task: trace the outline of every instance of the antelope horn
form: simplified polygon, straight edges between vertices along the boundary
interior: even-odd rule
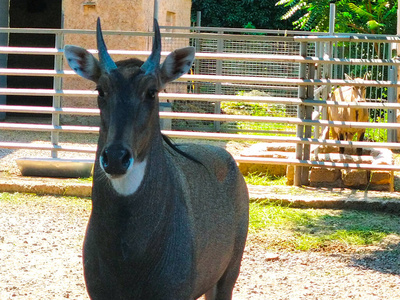
[[[147,74],[154,73],[159,67],[161,56],[161,38],[160,29],[158,23],[156,19],[154,19],[154,35],[153,40],[152,51],[149,57],[148,58],[141,67],[141,70],[145,72],[145,74]]]
[[[102,69],[108,73],[117,68],[117,66],[108,53],[107,48],[104,41],[101,28],[100,19],[99,17],[97,20],[97,28],[96,32],[97,44],[99,58]]]

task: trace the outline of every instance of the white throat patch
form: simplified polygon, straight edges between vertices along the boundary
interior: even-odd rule
[[[137,163],[136,160],[128,171],[123,177],[115,178],[109,178],[111,182],[113,187],[117,193],[123,196],[127,196],[131,195],[137,191],[141,184],[143,180],[147,163],[147,158],[142,161],[143,162]]]

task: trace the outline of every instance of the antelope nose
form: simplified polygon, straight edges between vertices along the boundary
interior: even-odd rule
[[[124,147],[118,146],[111,146],[104,149],[100,157],[100,163],[103,168],[105,172],[111,175],[121,175],[125,174],[130,166],[133,162],[133,158],[130,151]]]

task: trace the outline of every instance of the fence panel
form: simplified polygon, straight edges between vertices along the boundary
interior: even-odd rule
[[[214,33],[201,32],[198,27],[180,32],[166,30],[163,34],[164,56],[175,47],[191,44],[198,50],[192,72],[167,87],[166,92],[160,93],[160,101],[172,103],[172,112],[160,112],[161,119],[172,119],[172,130],[164,132],[174,137],[216,139],[232,139],[242,141],[290,142],[302,145],[338,145],[351,148],[364,147],[386,147],[399,150],[399,144],[387,139],[388,128],[396,132],[400,127],[395,121],[399,104],[393,102],[393,91],[399,87],[396,76],[389,77],[389,70],[400,66],[400,61],[391,57],[392,45],[399,42],[398,37],[373,36],[323,36],[319,34],[304,36],[289,33],[263,31],[253,35],[226,33],[223,28]],[[66,34],[93,34],[93,31],[55,30],[33,30],[0,28],[0,32],[26,31],[33,33],[53,34],[57,36],[55,47],[51,49],[0,47],[0,54],[27,55],[51,55],[55,57],[54,70],[16,69],[0,68],[0,76],[49,76],[54,78],[53,89],[0,87],[0,95],[20,95],[28,97],[53,96],[53,107],[39,107],[35,105],[0,105],[0,115],[5,112],[9,115],[0,125],[1,132],[24,131],[35,131],[47,134],[47,143],[16,141],[7,140],[6,133],[0,139],[0,148],[15,149],[19,147],[29,149],[51,150],[51,156],[56,157],[60,151],[91,153],[95,152],[95,147],[81,147],[77,144],[68,144],[70,135],[76,133],[94,135],[98,132],[98,126],[85,126],[78,124],[84,116],[98,118],[98,111],[95,107],[96,92],[92,90],[68,90],[61,84],[63,80],[77,77],[72,71],[63,69],[62,56],[63,52],[62,37]],[[334,106],[369,107],[371,119],[366,123],[327,121],[322,117],[311,120],[309,108],[299,115],[298,107],[313,107],[323,112],[324,108]],[[325,126],[332,127],[363,127],[368,129],[368,142],[339,142],[320,139],[318,134],[310,136],[310,127],[315,132]],[[367,103],[335,103],[327,100],[331,87],[363,85],[367,88]],[[306,153],[310,147],[302,147],[297,161],[287,161],[287,163],[302,166],[315,164]],[[148,56],[148,51],[114,50],[109,51],[114,56]],[[361,83],[343,80],[344,72],[359,78],[368,73],[372,75]],[[123,32],[107,32],[103,34],[119,34],[131,36],[146,36],[150,41],[152,33]],[[84,99],[79,107],[64,106],[64,100],[70,98]],[[74,116],[79,118],[66,122],[60,116]],[[306,79],[299,79],[301,64],[304,68],[302,75],[307,74]],[[52,118],[32,118],[37,114],[48,115]],[[305,52],[300,53],[300,42],[306,45]],[[25,114],[16,118],[8,117],[13,113]],[[305,92],[299,93],[299,88],[307,88]],[[312,70],[316,64],[315,75]]]

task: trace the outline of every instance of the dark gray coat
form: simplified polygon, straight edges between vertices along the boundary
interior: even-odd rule
[[[190,144],[177,147],[161,134],[159,124],[158,93],[169,82],[188,72],[194,58],[194,49],[190,47],[174,50],[160,66],[161,40],[158,25],[155,21],[155,36],[152,53],[147,61],[131,60],[115,63],[108,54],[98,21],[97,37],[100,61],[83,48],[66,45],[65,54],[69,64],[75,72],[97,84],[101,123],[94,173],[92,201],[93,207],[85,237],[83,258],[86,286],[91,299],[103,300],[184,300],[195,299],[206,293],[206,300],[229,300],[238,275],[248,229],[248,194],[245,182],[230,154],[223,149],[209,146]]]

